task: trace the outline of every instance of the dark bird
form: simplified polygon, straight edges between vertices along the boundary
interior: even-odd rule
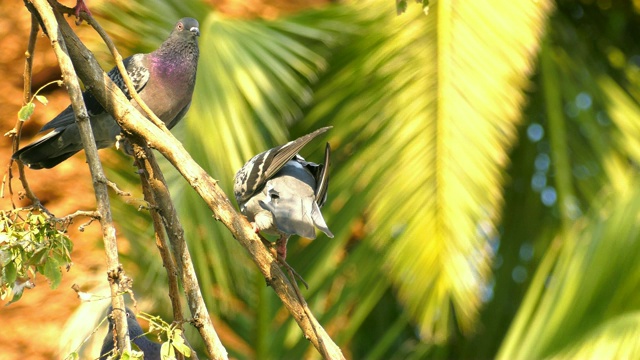
[[[183,18],[177,22],[172,32],[156,51],[146,54],[136,54],[123,60],[125,68],[141,98],[149,107],[166,125],[170,129],[183,118],[190,106],[195,83],[199,51],[196,37],[200,34],[197,20],[190,18]],[[75,115],[71,106],[69,106],[39,131],[54,129],[37,141],[19,150],[13,155],[13,159],[18,159],[33,169],[51,168],[83,149],[78,127],[75,122]],[[113,146],[122,129],[113,118],[94,97],[90,92],[84,92],[83,97],[86,105],[97,147],[100,149]],[[117,68],[113,68],[108,75],[121,90],[130,98],[122,77]],[[140,110],[134,99],[132,105]]]
[[[126,308],[128,330],[131,341],[144,353],[144,360],[161,360],[161,344],[151,341],[145,337],[144,332],[138,322],[134,313],[128,308]],[[105,359],[112,354],[114,347],[114,327],[115,327],[113,319],[111,318],[112,308],[109,306],[108,317],[108,322],[109,324],[108,331],[103,341],[100,355],[100,359]]]
[[[248,161],[236,174],[234,184],[234,193],[241,212],[249,219],[256,233],[262,231],[280,236],[276,243],[277,254],[283,262],[286,258],[286,246],[289,237],[294,234],[315,240],[317,227],[329,237],[334,238],[320,211],[327,198],[328,182],[328,171],[330,156],[330,146],[326,144],[324,165],[305,161],[298,153],[302,148],[317,136],[327,131],[330,127],[324,127],[300,138],[258,154]]]

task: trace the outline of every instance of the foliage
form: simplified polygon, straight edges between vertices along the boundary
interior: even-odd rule
[[[640,26],[633,4],[565,1],[551,2],[431,3],[428,16],[410,7],[398,18],[388,2],[369,1],[334,5],[273,20],[227,18],[215,11],[201,18],[201,61],[194,101],[188,118],[175,132],[198,162],[216,177],[229,195],[234,172],[249,158],[267,148],[326,125],[335,126],[326,137],[334,149],[329,202],[322,210],[336,239],[291,239],[288,260],[312,286],[305,294],[312,311],[350,358],[571,358],[597,355],[637,357],[639,300],[637,295],[638,231],[638,164],[640,160],[640,92],[640,51],[634,37]],[[240,358],[267,358],[285,354],[298,359],[309,355],[309,345],[228,232],[213,220],[199,199],[172,170],[166,167],[204,294],[218,330],[232,356]],[[153,299],[160,306],[167,301],[163,269],[141,236],[149,227],[141,220],[121,222],[122,229],[132,241],[130,255],[142,269],[135,278],[137,293]],[[112,19],[115,29],[145,28],[150,35],[140,43],[152,43],[176,16],[180,3],[167,1],[167,20],[157,13],[143,26],[124,10]],[[108,175],[112,180],[137,182],[125,159]],[[317,140],[301,153],[310,161],[319,160],[323,144]],[[141,219],[133,206],[124,205],[114,213],[117,219]],[[119,6],[153,6],[157,0]]]
[[[637,314],[640,298],[637,294],[637,280],[640,276],[640,269],[636,266],[640,249],[640,227],[636,224],[640,210],[640,193],[637,185],[625,196],[607,195],[604,203],[573,225],[566,235],[554,239],[549,250],[545,254],[528,290],[526,297],[498,355],[499,359],[558,358],[637,358],[640,354],[640,348],[637,342],[640,332]]]
[[[149,332],[159,331],[158,338],[164,333],[168,341],[162,342],[161,355],[164,358],[175,358],[175,352],[177,351],[187,357],[191,357],[191,350],[188,345],[185,344],[181,329],[177,328],[178,324],[169,324],[160,317],[151,315],[146,313],[139,313],[139,317],[148,321],[150,325]]]
[[[22,297],[24,289],[35,287],[35,277],[38,272],[48,279],[51,289],[55,289],[60,283],[62,278],[61,266],[65,266],[68,270],[71,265],[70,254],[73,248],[73,243],[64,233],[64,227],[61,228],[60,224],[50,219],[46,215],[27,211],[13,210],[15,211],[0,211],[0,265],[2,269],[2,274],[0,285],[0,298],[4,300],[12,291],[13,297],[6,305],[16,302]]]
[[[54,84],[59,85],[57,86],[62,86],[63,82],[60,80],[56,80],[58,81],[53,81],[44,85],[39,89],[33,95],[30,101],[21,108],[18,113],[18,117],[20,121],[25,121],[29,119],[34,112],[36,105],[34,101],[35,99],[44,105],[48,105],[48,99],[44,96],[39,94],[43,89],[49,85]]]

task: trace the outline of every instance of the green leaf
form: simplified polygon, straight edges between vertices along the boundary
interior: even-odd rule
[[[24,291],[24,287],[20,287],[17,289],[18,290],[13,292],[13,296],[11,300],[6,304],[4,305],[7,306],[18,301],[22,296]]]
[[[27,280],[23,282],[19,281],[14,281],[12,292],[13,290],[14,295],[11,301],[10,301],[4,306],[7,306],[19,300],[22,296],[25,288],[32,288],[34,285],[27,278]]]
[[[79,354],[77,352],[73,352],[69,354],[65,357],[65,360],[78,360],[79,358]]]
[[[49,280],[51,289],[56,289],[59,285],[61,281],[62,277],[62,273],[60,269],[59,263],[53,258],[49,258],[44,266],[44,270],[43,275]]]
[[[405,13],[407,9],[407,1],[405,0],[396,0],[396,6],[397,14],[399,15]]]
[[[178,329],[175,329],[170,337],[172,340],[172,344],[175,349],[187,357],[191,357],[191,349],[186,345],[182,336],[182,330]]]
[[[9,250],[0,250],[0,267],[5,267],[8,263],[12,261],[12,252]]]
[[[175,358],[175,352],[173,346],[169,343],[171,342],[166,342],[162,344],[161,349],[161,358],[164,360],[170,360]]]
[[[16,262],[10,261],[3,269],[3,283],[7,284],[10,286],[16,281],[17,277],[17,267],[15,263]]]
[[[32,101],[22,107],[18,113],[18,116],[21,121],[25,121],[29,119],[33,113],[35,109],[35,105]]]
[[[36,95],[35,98],[44,105],[46,105],[48,104],[48,100],[45,96],[41,95]]]
[[[141,351],[132,350],[130,351],[125,351],[120,358],[122,360],[143,360],[144,358],[144,353]]]
[[[44,247],[41,247],[34,252],[26,262],[29,265],[39,265],[43,264],[46,260],[48,255],[48,249]]]

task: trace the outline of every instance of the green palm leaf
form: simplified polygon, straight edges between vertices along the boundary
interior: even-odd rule
[[[350,194],[340,192],[336,196],[361,196],[365,200],[358,204],[367,215],[373,242],[386,249],[383,262],[402,302],[426,339],[441,341],[447,337],[454,311],[462,330],[470,330],[480,305],[491,258],[490,243],[501,206],[501,188],[509,149],[513,143],[525,86],[549,4],[541,3],[506,2],[488,9],[477,3],[452,4],[440,1],[425,18],[419,11],[396,18],[382,16],[374,22],[380,30],[368,34],[353,46],[343,67],[333,71],[324,79],[316,94],[317,107],[311,109],[303,123],[324,122],[329,118],[349,119],[336,128],[350,157],[345,165],[351,171],[335,175],[336,188],[347,182],[354,184]],[[374,13],[384,14],[383,4],[369,3],[366,7]]]
[[[638,357],[640,347],[637,314],[640,298],[637,292],[637,280],[640,276],[640,271],[637,266],[640,252],[640,228],[637,223],[637,215],[640,211],[640,195],[636,189],[625,196],[618,194],[605,196],[602,207],[597,208],[581,221],[576,222],[564,238],[558,238],[545,255],[510,331],[502,346],[498,357],[503,359],[554,358],[573,358],[575,354],[579,357],[602,356],[620,351],[634,353],[630,358]]]

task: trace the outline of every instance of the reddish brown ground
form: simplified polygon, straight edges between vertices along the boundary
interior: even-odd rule
[[[71,287],[75,282],[85,289],[105,280],[105,256],[100,244],[101,234],[99,224],[94,223],[81,233],[76,229],[85,219],[81,219],[70,227],[69,235],[74,240],[75,246],[72,257],[74,263],[69,272],[64,273],[62,284],[55,290],[51,290],[43,277],[37,277],[35,289],[27,290],[21,300],[9,306],[4,306],[8,299],[0,302],[0,321],[2,332],[0,339],[0,360],[11,359],[47,359],[58,358],[57,349],[61,329],[71,314],[80,303]],[[1,1],[0,6],[0,87],[0,130],[2,135],[14,127],[22,101],[24,57],[30,28],[30,16],[20,1]],[[27,170],[27,178],[33,190],[49,210],[59,217],[79,209],[90,210],[96,205],[88,170],[82,155],[77,155],[53,169],[36,171]],[[304,7],[326,3],[326,0],[315,0],[310,2],[277,0],[265,1],[209,0],[222,11],[232,16],[249,17],[259,16],[271,18],[283,12],[292,12]],[[34,115],[25,125],[23,132],[23,144],[31,142],[41,126],[56,115],[70,103],[64,89],[51,86],[43,93],[51,102],[46,106],[38,104]],[[39,36],[34,63],[33,88],[36,89],[50,81],[60,79],[60,72],[47,38]],[[0,199],[0,209],[11,209],[13,201],[17,207],[27,205],[28,201],[19,199],[18,193],[22,190],[19,180],[15,177],[12,182],[14,195],[10,195],[5,185],[4,197]],[[5,176],[11,153],[11,139],[3,136],[0,140],[0,170]],[[81,38],[83,32],[90,31],[86,25],[77,28]],[[68,5],[72,5],[73,1],[64,1]],[[14,177],[18,171],[14,165]]]

